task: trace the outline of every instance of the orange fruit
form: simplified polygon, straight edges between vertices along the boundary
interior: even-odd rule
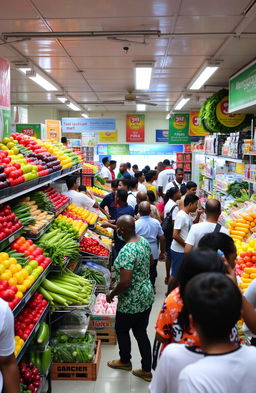
[[[8,270],[7,270],[3,273],[2,273],[0,278],[2,279],[0,280],[7,280],[7,281],[12,278],[12,272]]]
[[[10,265],[9,269],[13,274],[19,271],[18,265],[14,264],[13,264],[11,265]]]
[[[16,286],[17,284],[17,279],[14,277],[10,278],[8,281],[9,285],[11,285]]]

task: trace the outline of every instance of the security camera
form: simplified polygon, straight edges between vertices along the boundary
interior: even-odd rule
[[[126,54],[128,53],[129,49],[129,47],[128,46],[124,46],[123,49]]]

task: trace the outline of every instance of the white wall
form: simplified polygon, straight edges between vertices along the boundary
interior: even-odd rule
[[[59,118],[59,111],[53,106],[29,106],[28,109],[28,123],[45,123],[45,120],[49,119],[52,120],[56,119],[57,121]]]

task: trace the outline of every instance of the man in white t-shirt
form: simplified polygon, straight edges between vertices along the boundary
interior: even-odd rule
[[[193,248],[197,248],[198,244],[200,240],[205,234],[210,233],[215,231],[224,233],[228,235],[229,234],[227,229],[219,224],[218,225],[218,220],[221,213],[221,205],[219,201],[215,199],[207,200],[205,207],[206,218],[205,222],[198,223],[193,225],[190,230],[186,239],[185,253],[189,253]]]
[[[147,188],[146,187],[143,183],[145,182],[145,176],[143,172],[141,171],[137,171],[134,175],[138,180],[138,192],[145,192],[145,193],[147,192]]]
[[[178,383],[178,393],[254,393],[256,390],[256,375],[255,371],[256,357],[256,347],[242,346],[238,344],[230,341],[230,333],[236,322],[240,319],[242,308],[242,296],[239,289],[230,278],[220,273],[204,273],[196,276],[187,284],[185,291],[184,304],[190,316],[190,322],[199,335],[201,346],[206,356],[195,362],[185,367],[180,373]]]
[[[109,169],[108,169],[110,162],[107,156],[102,159],[102,163],[103,165],[101,169],[100,174],[105,180],[107,182],[111,182],[112,180],[112,175]]]
[[[190,194],[185,197],[184,204],[184,208],[178,212],[174,224],[173,235],[173,239],[171,247],[172,272],[171,273],[170,279],[174,279],[172,278],[175,277],[181,263],[184,255],[185,241],[193,222],[192,217],[188,214],[193,213],[197,210],[198,202],[199,198],[194,194]]]
[[[160,172],[159,172],[157,180],[158,191],[159,195],[163,198],[167,184],[174,180],[175,172],[175,171],[171,165],[170,161],[167,159],[166,158],[163,162],[164,167],[165,169]]]
[[[186,195],[185,194],[187,190],[186,186],[186,182],[184,180],[184,172],[183,168],[176,168],[175,171],[175,179],[174,179],[168,183],[164,189],[164,194],[166,194],[168,190],[169,189],[173,187],[178,187],[180,190],[182,195]]]
[[[19,373],[14,353],[15,348],[14,335],[14,320],[12,312],[8,304],[4,300],[0,299],[0,391],[1,393],[4,386],[5,393],[20,393],[19,382]]]
[[[149,387],[149,393],[177,393],[178,389],[178,378],[180,373],[186,366],[195,362],[199,360],[205,356],[198,349],[194,347],[190,347],[183,344],[176,344],[174,343],[167,346],[164,350],[157,364],[157,367],[151,383]]]
[[[76,191],[78,190],[77,180],[76,176],[71,176],[66,178],[66,183],[68,190],[67,192],[64,192],[65,195],[71,198],[72,203],[76,204],[76,205],[85,209],[98,208],[106,215],[106,212],[102,209],[99,206],[97,202],[81,192]]]

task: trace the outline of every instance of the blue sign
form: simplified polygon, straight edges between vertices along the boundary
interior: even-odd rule
[[[156,142],[158,142],[167,143],[168,141],[169,130],[163,130],[157,129],[156,132]]]
[[[116,120],[112,118],[93,118],[89,119],[79,118],[62,118],[62,133],[68,133],[72,132],[77,133],[81,133],[87,131],[115,131],[116,129]]]
[[[131,144],[129,145],[130,155],[170,155],[176,153],[176,152],[183,153],[183,145],[158,145],[154,144],[150,145],[144,144]]]

